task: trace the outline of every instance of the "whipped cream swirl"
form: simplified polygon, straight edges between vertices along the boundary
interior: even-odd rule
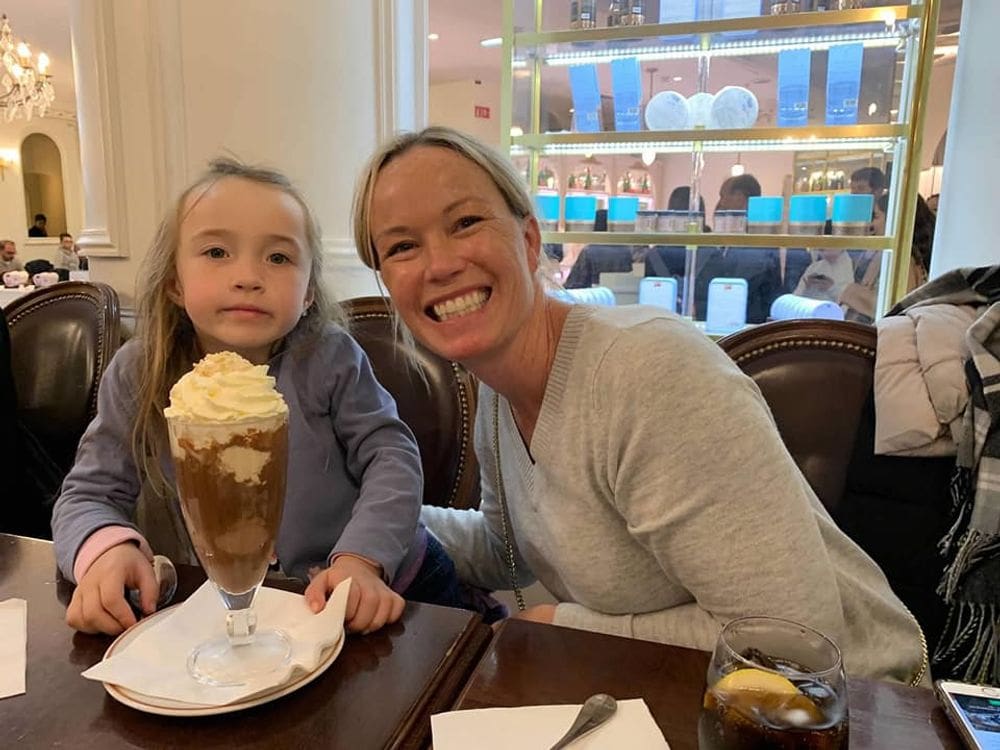
[[[242,420],[287,415],[288,408],[282,396],[275,388],[275,379],[269,375],[267,365],[255,365],[231,351],[206,355],[192,370],[180,378],[170,391],[170,405],[163,411],[166,418],[197,422],[236,422]]]

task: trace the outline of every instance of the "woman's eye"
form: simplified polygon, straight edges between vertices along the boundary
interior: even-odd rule
[[[218,247],[211,247],[206,250],[204,254],[211,258],[215,258],[217,259],[226,257],[226,252],[224,248]]]
[[[478,216],[466,216],[459,219],[456,223],[456,227],[459,229],[466,229],[482,221],[482,217]]]
[[[287,263],[292,262],[290,258],[287,254],[279,252],[273,252],[268,257],[268,262],[278,265]]]
[[[384,257],[388,258],[415,248],[415,243],[407,241],[396,243],[390,246],[385,253]]]

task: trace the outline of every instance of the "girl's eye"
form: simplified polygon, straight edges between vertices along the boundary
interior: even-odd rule
[[[226,257],[226,252],[224,248],[218,247],[211,247],[206,250],[204,254],[211,258],[219,259]]]
[[[279,252],[273,252],[268,257],[268,262],[278,265],[292,262],[290,258],[287,254]]]

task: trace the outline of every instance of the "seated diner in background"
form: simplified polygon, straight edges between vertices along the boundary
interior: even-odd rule
[[[787,618],[818,629],[840,644],[849,674],[915,683],[928,679],[920,626],[894,594],[878,566],[834,524],[786,450],[759,390],[714,343],[682,318],[655,308],[568,305],[546,294],[538,224],[524,183],[508,161],[480,142],[449,128],[435,127],[395,137],[373,156],[359,179],[352,222],[360,259],[380,274],[408,334],[441,356],[464,364],[481,382],[474,447],[482,470],[482,499],[479,511],[423,507],[422,518],[454,558],[461,579],[486,588],[518,589],[538,579],[560,603],[534,606],[517,615],[531,620],[711,650],[725,622],[750,614]]]

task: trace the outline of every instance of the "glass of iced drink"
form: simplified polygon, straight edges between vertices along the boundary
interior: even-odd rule
[[[767,617],[746,617],[730,621],[720,634],[707,675],[707,685],[699,722],[699,750],[845,750],[848,746],[848,710],[846,681],[840,651],[834,642],[816,630],[790,621]]]
[[[252,606],[274,552],[284,504],[288,445],[287,407],[265,366],[256,366],[234,354],[226,352],[205,357],[173,387],[165,414],[182,513],[194,547],[207,576],[217,588],[226,609],[226,634],[198,645],[188,657],[188,670],[197,681],[213,685],[239,685],[282,668],[287,663],[291,647],[286,634],[276,630],[258,631]]]

